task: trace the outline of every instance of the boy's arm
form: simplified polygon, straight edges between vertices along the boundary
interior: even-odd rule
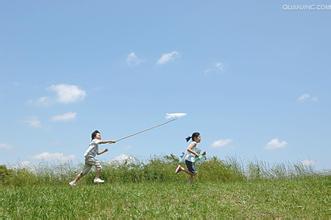
[[[116,141],[110,140],[97,140],[96,143],[99,144],[111,144],[116,143]],[[103,151],[97,153],[97,155],[100,155],[108,151],[108,149],[104,149]]]
[[[104,149],[103,151],[97,153],[97,155],[100,155],[108,151],[108,149]]]
[[[187,151],[193,154],[198,157],[200,155],[191,149],[196,146],[196,143],[192,143],[188,146]]]
[[[112,144],[117,142],[113,140],[112,140],[99,140],[95,142],[98,144]]]

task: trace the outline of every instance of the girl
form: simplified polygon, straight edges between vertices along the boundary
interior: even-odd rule
[[[197,146],[201,141],[201,137],[199,132],[194,132],[192,135],[192,136],[186,138],[187,143],[191,138],[192,140],[190,144],[189,144],[185,153],[184,158],[187,169],[187,170],[180,165],[178,165],[175,172],[176,174],[182,171],[189,175],[189,179],[190,183],[192,183],[195,176],[196,176],[197,172],[195,168],[194,162],[196,157],[199,157],[199,154],[195,151],[197,150]]]

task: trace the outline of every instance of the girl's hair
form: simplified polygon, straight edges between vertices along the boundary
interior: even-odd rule
[[[101,132],[97,131],[99,130],[96,130],[91,134],[91,138],[92,140],[95,139],[96,135]]]
[[[187,137],[186,140],[187,142],[191,139],[194,141],[195,138],[201,135],[200,134],[199,132],[194,132],[192,135],[192,136]]]

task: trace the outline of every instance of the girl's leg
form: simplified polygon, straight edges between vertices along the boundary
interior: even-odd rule
[[[189,178],[189,182],[192,184],[195,176],[197,175],[192,173],[191,174]]]
[[[196,171],[195,166],[193,162],[189,161],[186,160],[185,163],[187,167],[188,171],[187,172],[189,175],[189,182],[192,183],[193,183],[194,176],[196,175]]]
[[[191,176],[194,175],[192,173],[184,168],[181,169],[183,170],[180,170]]]
[[[186,168],[183,167],[179,164],[176,169],[176,173],[178,173],[182,171],[185,172],[185,173],[190,175],[192,173],[184,169]]]
[[[196,174],[197,173],[193,173],[188,170],[187,170],[180,165],[178,165],[176,171],[176,173],[178,173],[182,171],[188,175],[189,175],[189,183],[191,183],[192,185],[194,178],[194,177]]]
[[[193,183],[194,178],[196,174],[192,173],[184,168],[182,168],[181,171],[182,171],[188,175],[189,177],[189,182],[192,183]]]

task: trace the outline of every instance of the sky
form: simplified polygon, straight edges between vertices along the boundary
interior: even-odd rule
[[[306,9],[294,9],[295,4],[306,5],[331,4],[327,1],[230,1],[136,1],[35,1],[4,0],[0,2],[0,98],[1,105],[0,124],[0,164],[30,164],[51,160],[82,162],[84,152],[88,147],[91,133],[96,129],[100,130],[104,139],[115,139],[166,121],[166,113],[186,113],[186,116],[167,125],[112,145],[101,146],[110,150],[98,159],[106,162],[121,154],[132,155],[142,160],[157,156],[172,154],[179,155],[188,146],[184,139],[197,130],[201,133],[202,141],[199,147],[207,152],[207,156],[216,156],[221,159],[234,158],[245,163],[251,161],[265,161],[269,163],[301,163],[312,166],[318,170],[331,169],[331,110],[331,47],[330,10]]]

